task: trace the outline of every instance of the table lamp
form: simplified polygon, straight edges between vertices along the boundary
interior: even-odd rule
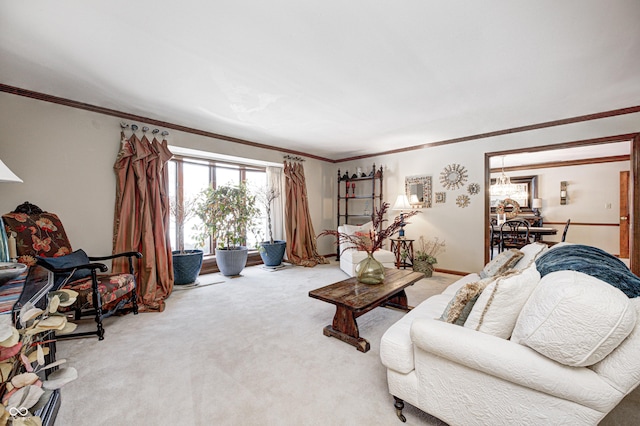
[[[534,198],[532,201],[532,209],[535,215],[536,216],[540,216],[540,212],[539,210],[542,206],[542,199],[538,198]]]
[[[0,215],[0,262],[7,262],[11,261],[9,253],[9,246],[4,224]],[[24,182],[17,176],[16,176],[0,159],[0,182]]]
[[[398,196],[392,210],[401,210],[400,217],[401,222],[400,225],[400,229],[398,233],[399,238],[404,238],[405,234],[403,229],[405,225],[404,220],[404,210],[411,210],[412,207],[406,195],[398,195]]]

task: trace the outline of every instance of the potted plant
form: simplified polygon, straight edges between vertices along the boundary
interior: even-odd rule
[[[186,250],[184,246],[184,238],[181,237],[184,233],[184,224],[195,215],[196,200],[193,198],[188,198],[180,205],[174,200],[171,201],[170,206],[171,215],[175,218],[176,226],[179,236],[177,239],[178,250],[172,251],[172,255],[174,276],[174,285],[182,285],[194,283],[199,275],[203,261],[203,250],[198,249]]]
[[[238,185],[226,185],[215,188],[209,187],[202,191],[197,201],[195,210],[197,216],[202,220],[199,237],[202,244],[210,237],[214,239],[217,245],[215,250],[216,262],[221,273],[226,276],[239,275],[246,265],[248,250],[246,246],[246,235],[254,225],[258,212],[256,205],[256,196],[250,193],[244,182]]]
[[[426,241],[424,236],[420,236],[418,242],[418,249],[414,252],[413,270],[417,272],[421,272],[425,274],[425,277],[431,277],[433,273],[435,263],[437,263],[437,255],[445,251],[445,240],[441,241],[436,236],[433,240]]]
[[[264,264],[269,267],[275,267],[281,264],[283,259],[286,247],[286,241],[280,240],[274,240],[272,230],[272,219],[271,215],[272,211],[272,202],[281,196],[280,189],[269,186],[265,186],[258,191],[257,196],[258,201],[264,206],[266,212],[269,237],[269,241],[264,241],[260,243],[259,249],[259,253]]]

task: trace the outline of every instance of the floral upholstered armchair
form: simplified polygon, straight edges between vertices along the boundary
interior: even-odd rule
[[[55,278],[54,291],[63,288],[72,290],[78,293],[75,303],[66,309],[74,312],[76,321],[82,316],[94,316],[97,324],[96,330],[65,335],[64,337],[72,337],[97,335],[100,341],[104,339],[103,320],[126,305],[131,307],[135,315],[138,313],[136,286],[133,264],[133,259],[143,257],[139,252],[127,252],[101,257],[90,257],[82,250],[73,251],[61,221],[56,214],[45,212],[35,205],[25,202],[12,212],[2,216],[7,233],[15,233],[18,262],[31,266],[38,264],[53,272]],[[108,272],[108,267],[102,263],[91,263],[123,257],[128,258],[128,273],[97,274],[97,272]]]

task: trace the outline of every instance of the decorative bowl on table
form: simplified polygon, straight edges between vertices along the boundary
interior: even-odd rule
[[[0,262],[0,285],[3,285],[7,282],[17,277],[27,269],[27,266],[24,264],[12,262]]]

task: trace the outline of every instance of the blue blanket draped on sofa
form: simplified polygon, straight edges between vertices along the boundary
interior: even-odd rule
[[[580,272],[590,275],[608,283],[621,290],[630,298],[640,297],[640,278],[632,273],[622,261],[608,253],[596,247],[574,244],[554,248],[545,252],[535,261],[536,267],[542,277],[552,272],[564,270],[571,270]]]

